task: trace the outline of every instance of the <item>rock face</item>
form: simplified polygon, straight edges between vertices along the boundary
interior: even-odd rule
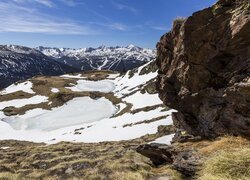
[[[160,97],[166,105],[179,111],[173,114],[174,123],[177,128],[182,129],[191,134],[209,138],[224,134],[241,135],[250,137],[250,0],[220,0],[214,6],[195,13],[190,17],[185,20],[175,20],[172,31],[162,36],[157,46],[157,63],[159,70],[157,85]]]

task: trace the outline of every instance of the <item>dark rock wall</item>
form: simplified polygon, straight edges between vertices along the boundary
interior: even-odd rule
[[[183,129],[192,134],[204,137],[213,137],[224,134],[243,135],[250,137],[250,0],[220,0],[214,6],[195,13],[190,17],[185,20],[176,20],[171,31],[161,37],[160,41],[157,45],[157,65],[159,69],[159,73],[157,83],[157,87],[160,97],[166,105],[179,111],[173,114],[174,125],[178,128]]]

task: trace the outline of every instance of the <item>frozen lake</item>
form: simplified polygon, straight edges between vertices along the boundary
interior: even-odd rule
[[[11,118],[10,117],[3,120],[8,123],[13,129],[18,130],[38,130],[49,131],[81,124],[90,123],[111,117],[116,111],[116,109],[110,101],[104,98],[99,98],[101,99],[94,100],[88,97],[83,97],[79,98],[76,98],[70,101],[61,107],[55,108],[51,111],[47,111],[41,110],[41,112],[35,112],[29,111],[23,116],[19,116]]]

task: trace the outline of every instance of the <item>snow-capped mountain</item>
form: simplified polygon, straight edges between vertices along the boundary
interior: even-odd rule
[[[111,47],[101,46],[97,48],[82,48],[78,49],[60,48],[52,48],[40,47],[36,48],[44,54],[55,59],[57,61],[68,65],[81,70],[110,70],[124,72],[140,66],[150,61],[155,58],[156,51],[150,49],[142,48],[132,45],[125,47]]]
[[[38,75],[58,75],[73,72],[95,70],[111,70],[123,72],[140,66],[155,58],[155,50],[145,49],[132,45],[125,47],[108,47],[102,46],[98,48],[84,48],[78,49],[60,48],[44,48],[46,47],[31,48],[13,45],[0,45],[0,89],[1,89],[19,80],[23,80]]]
[[[0,45],[0,89],[5,87],[19,80],[23,80],[31,77],[37,75],[58,75],[70,72],[76,71],[77,70],[64,64],[59,63],[55,61],[51,58],[43,54],[38,50],[26,47],[10,45],[9,46],[5,45]]]

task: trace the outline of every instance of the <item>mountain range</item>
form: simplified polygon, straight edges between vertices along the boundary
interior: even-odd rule
[[[46,47],[30,48],[22,46],[12,45],[0,45],[0,90],[17,81],[26,79],[38,75],[59,75],[74,72],[96,70],[109,70],[123,72],[140,66],[154,59],[156,54],[155,50],[141,48],[133,45],[130,45],[126,47],[111,47],[101,46],[97,48],[82,48],[78,49],[62,48],[52,48]]]

